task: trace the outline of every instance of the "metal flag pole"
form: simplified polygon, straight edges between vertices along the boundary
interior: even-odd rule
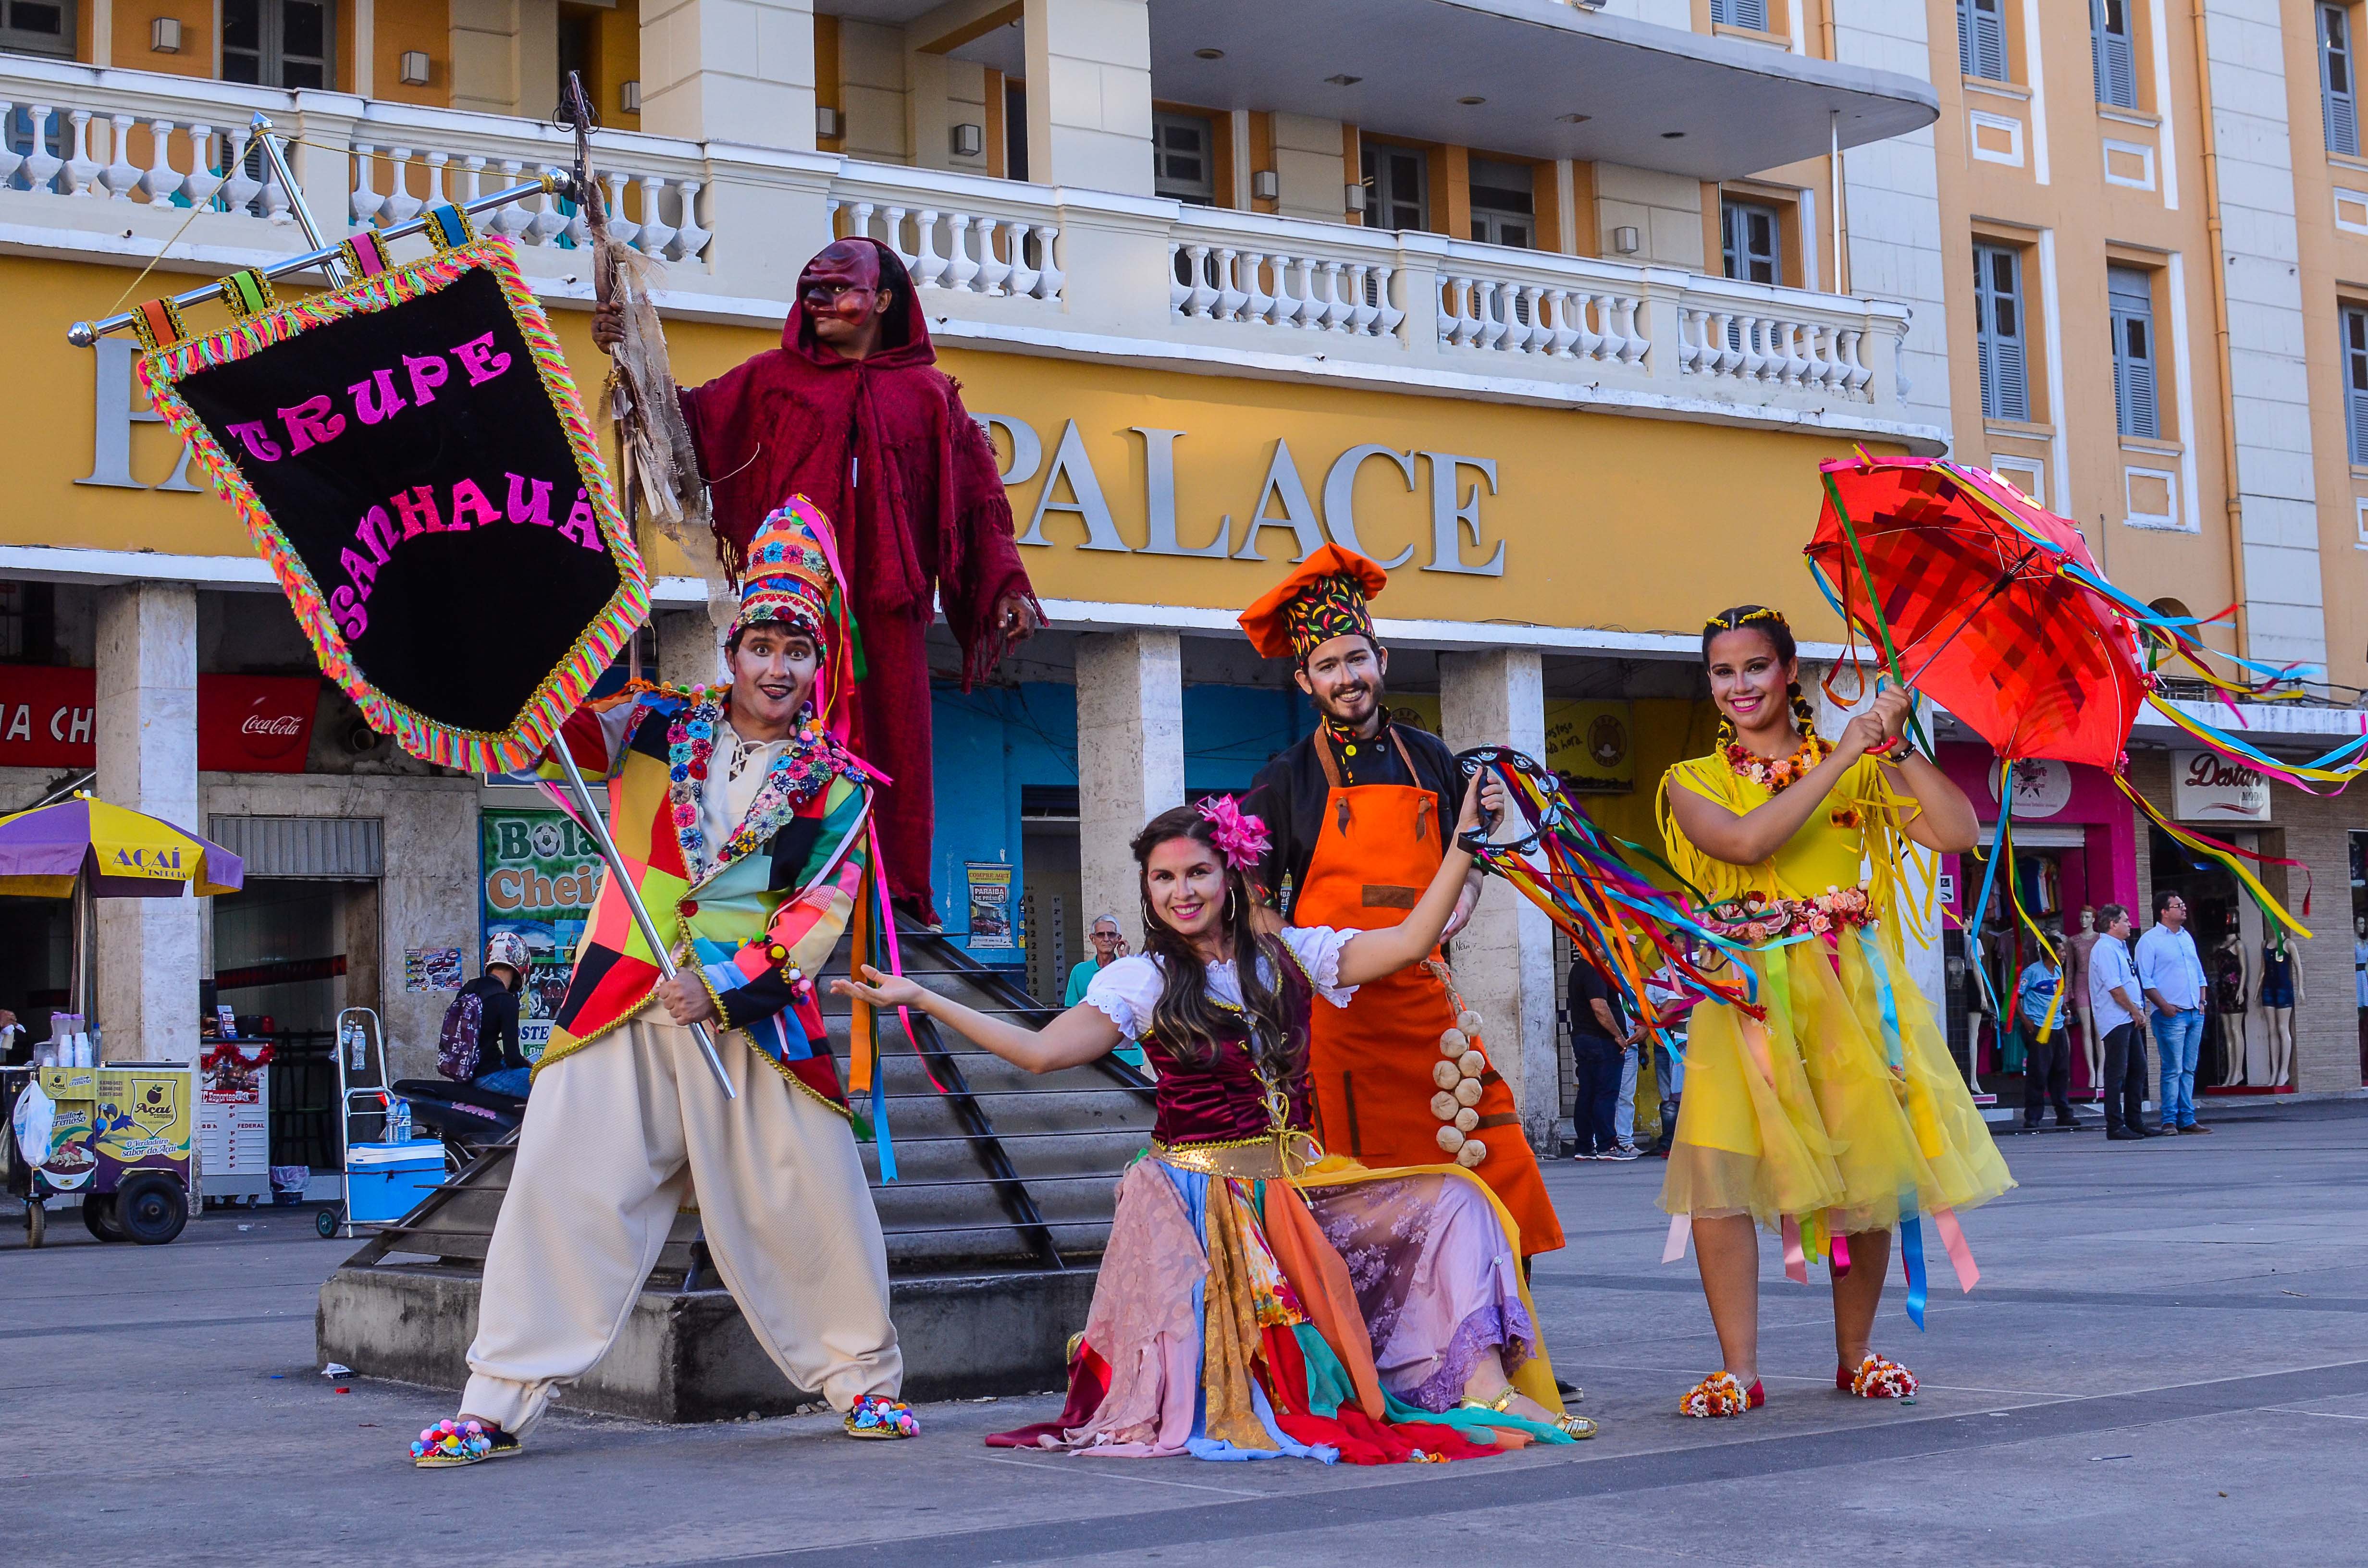
[[[310,244],[318,250],[327,244],[315,223],[302,188],[293,176],[279,139],[274,137],[272,122],[259,110],[252,118],[251,128],[260,144],[264,156],[290,202],[291,211]],[[323,270],[331,288],[339,288],[347,281],[342,260],[334,258],[323,263]]]
[[[305,254],[287,257],[257,270],[267,278],[275,278],[319,267],[330,273],[333,285],[342,278],[339,246],[322,244],[300,194],[284,174],[285,165],[266,140],[266,152],[281,179],[307,237],[318,247]],[[503,207],[532,196],[567,190],[569,183],[556,168],[546,168],[536,179],[458,204],[461,210],[472,215]],[[91,347],[100,337],[129,328],[135,313],[122,311],[93,322],[76,322],[67,333],[69,343],[80,347]],[[426,212],[402,222],[375,228],[370,231],[382,243],[422,232],[429,222]],[[170,297],[175,307],[188,307],[220,299],[219,282],[211,282]]]
[[[551,750],[557,756],[606,860],[610,873],[665,978],[673,979],[678,971],[626,869],[605,821],[596,806],[585,780],[564,738],[555,740]],[[703,1024],[694,1023],[689,1026],[726,1099],[738,1097],[719,1055],[712,1038]]]

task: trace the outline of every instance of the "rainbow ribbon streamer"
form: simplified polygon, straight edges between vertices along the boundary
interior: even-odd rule
[[[1629,1016],[1642,1019],[1654,1040],[1673,1050],[1644,993],[1648,978],[1666,964],[1674,983],[1668,987],[1698,1000],[1731,1004],[1756,1018],[1764,1017],[1751,968],[1740,960],[1749,947],[1710,930],[1689,902],[1651,884],[1631,863],[1631,857],[1649,863],[1680,883],[1704,907],[1710,903],[1659,855],[1641,845],[1606,834],[1570,799],[1554,774],[1510,748],[1485,747],[1462,754],[1457,759],[1466,777],[1486,768],[1494,774],[1528,830],[1520,838],[1502,843],[1467,835],[1464,845],[1486,869],[1503,877],[1548,915],[1573,943],[1574,949],[1615,987]],[[1742,977],[1739,983],[1712,978],[1723,967]]]

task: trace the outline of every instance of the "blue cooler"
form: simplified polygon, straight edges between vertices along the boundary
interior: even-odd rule
[[[406,1214],[445,1180],[444,1147],[440,1140],[421,1140],[404,1142],[351,1144],[347,1150],[347,1182],[351,1222],[358,1224],[393,1222]]]

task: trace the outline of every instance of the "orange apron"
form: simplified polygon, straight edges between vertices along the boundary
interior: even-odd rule
[[[1438,1144],[1440,1122],[1431,1110],[1441,1034],[1454,1025],[1457,1010],[1435,951],[1431,961],[1361,985],[1346,1009],[1320,1004],[1312,1009],[1310,1064],[1319,1139],[1326,1150],[1377,1166],[1436,1165],[1450,1160]],[[1437,872],[1444,854],[1435,794],[1416,785],[1344,786],[1328,739],[1320,733],[1313,739],[1329,787],[1317,842],[1292,909],[1294,925],[1360,930],[1392,927],[1404,920]],[[1518,1223],[1522,1256],[1560,1249],[1565,1239],[1520,1124],[1509,1088],[1492,1066],[1485,1070],[1476,1129],[1488,1152],[1473,1172],[1489,1186]],[[1386,732],[1411,778],[1420,778],[1394,725]]]

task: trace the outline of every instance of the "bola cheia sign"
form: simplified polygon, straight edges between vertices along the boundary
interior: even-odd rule
[[[221,674],[197,676],[197,764],[202,771],[297,774],[304,770],[321,682],[316,678]],[[89,669],[0,665],[0,767],[96,767],[96,735],[99,716],[95,671]]]

